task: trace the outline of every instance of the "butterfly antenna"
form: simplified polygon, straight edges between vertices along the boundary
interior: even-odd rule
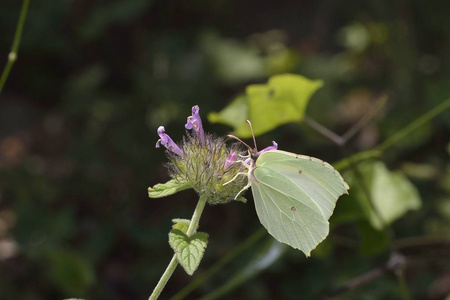
[[[233,135],[226,135],[230,138],[232,138],[237,140],[244,145],[250,150],[252,149],[250,146],[239,138]]]
[[[259,152],[257,150],[257,146],[255,137],[252,126],[251,122],[248,120],[245,121],[249,124],[249,126],[252,134],[254,145],[255,153]]]

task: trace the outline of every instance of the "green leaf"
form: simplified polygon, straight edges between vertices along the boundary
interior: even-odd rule
[[[252,123],[255,135],[260,135],[273,129],[283,124],[291,122],[299,122],[303,119],[307,104],[310,98],[315,91],[322,86],[322,81],[313,81],[299,75],[289,74],[272,76],[266,85],[251,85],[247,87],[246,92],[248,98],[249,108],[249,119]],[[252,136],[248,125],[244,123],[235,130],[234,134],[244,138]]]
[[[219,78],[228,83],[234,84],[267,76],[267,69],[264,58],[260,54],[258,50],[251,43],[245,43],[232,39],[225,39],[212,33],[207,33],[202,36],[201,41],[201,47],[210,60],[214,70]]]
[[[148,194],[150,198],[159,198],[168,196],[176,193],[183,190],[191,188],[191,187],[188,183],[184,182],[180,182],[176,180],[171,180],[163,184],[156,184],[153,188],[151,187],[148,188]]]
[[[352,187],[352,193],[347,200],[352,201],[360,207],[366,217],[374,228],[378,230],[382,229],[384,225],[388,225],[404,215],[410,210],[418,210],[421,206],[421,201],[419,193],[413,184],[402,173],[389,171],[383,163],[379,161],[373,161],[364,163],[359,165],[360,176],[356,179],[355,174],[347,174],[346,178]],[[367,187],[373,206],[372,207],[361,183]]]
[[[90,264],[79,254],[70,250],[62,249],[56,249],[48,252],[46,255],[46,269],[50,277],[63,292],[70,294],[84,294],[87,290],[96,280],[94,270]]]
[[[177,229],[183,232],[184,233],[186,233],[188,229],[190,224],[190,220],[186,219],[174,219],[171,221],[175,224],[173,226],[172,224],[172,229]]]
[[[248,118],[248,103],[246,95],[241,95],[236,98],[226,107],[218,113],[216,112],[212,112],[208,114],[208,118],[209,122],[214,123],[219,123],[227,125],[234,128],[246,122]]]
[[[200,263],[207,245],[208,239],[208,234],[199,232],[189,237],[184,233],[180,230],[176,229],[172,229],[169,234],[169,243],[172,248],[176,253],[177,259],[180,264],[189,275],[192,275],[198,267]]]
[[[292,122],[299,122],[303,119],[308,102],[315,91],[323,85],[322,81],[314,80],[310,80],[302,76],[293,74],[285,74],[271,76],[267,84],[263,84],[251,85],[247,87],[245,96],[241,96],[237,98],[227,107],[218,113],[210,113],[208,117],[209,121],[213,123],[220,123],[234,127],[234,134],[243,138],[251,137],[251,132],[248,125],[245,121],[250,120],[253,126],[255,137],[269,131],[281,125]]]

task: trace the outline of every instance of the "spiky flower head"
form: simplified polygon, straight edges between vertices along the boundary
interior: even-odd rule
[[[242,151],[239,144],[234,143],[228,146],[224,139],[204,132],[199,112],[199,107],[195,105],[192,109],[192,115],[188,117],[185,128],[193,131],[186,134],[179,146],[166,134],[163,126],[159,127],[158,132],[160,139],[157,143],[157,148],[161,144],[167,148],[167,152],[170,162],[168,165],[171,177],[178,182],[182,183],[186,183],[190,186],[199,194],[207,196],[209,203],[213,204],[230,202],[243,189],[247,182],[247,176],[238,176],[233,180],[237,173],[242,172],[246,170],[244,166],[239,160],[239,155]]]

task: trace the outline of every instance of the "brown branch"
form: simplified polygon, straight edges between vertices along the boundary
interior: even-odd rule
[[[304,117],[305,123],[318,132],[330,140],[337,145],[342,147],[358,132],[367,125],[367,124],[381,109],[385,104],[388,98],[386,94],[383,94],[370,109],[368,109],[367,113],[362,116],[360,120],[356,122],[353,126],[342,135],[339,135],[317,122],[313,119],[307,116]]]
[[[389,260],[386,265],[376,268],[351,280],[344,284],[323,295],[322,299],[330,299],[355,289],[368,283],[384,275],[392,273],[397,273],[402,271],[406,266],[407,260],[403,255],[394,252]]]

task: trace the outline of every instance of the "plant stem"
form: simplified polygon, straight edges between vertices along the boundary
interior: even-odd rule
[[[435,117],[450,108],[450,99],[448,99],[443,102],[401,129],[395,134],[376,147],[374,149],[357,153],[350,157],[345,158],[338,162],[333,164],[336,169],[341,170],[350,166],[352,162],[357,163],[369,159],[381,156],[383,152],[384,152],[396,144],[401,140],[413,132],[418,128],[424,124],[430,121]]]
[[[149,298],[149,300],[155,300],[158,298],[162,291],[165,286],[172,275],[178,264],[178,261],[176,255],[174,255],[171,260],[165,271],[161,277],[153,292]]]
[[[395,134],[374,149],[383,152],[397,143],[411,133],[441,113],[450,108],[450,99],[448,99],[443,102],[432,109],[425,114],[421,116],[400,130]]]
[[[17,52],[19,47],[23,29],[29,5],[30,0],[24,0],[22,4],[21,10],[16,30],[11,50],[8,56],[8,60],[0,78],[0,93],[1,93],[9,74],[12,67],[17,58]]]
[[[174,255],[171,260],[169,264],[149,298],[149,300],[154,300],[158,299],[158,298],[168,281],[172,275],[178,264],[178,261],[176,255]],[[207,196],[201,195],[195,210],[191,219],[189,227],[186,233],[187,236],[190,236],[195,233],[202,213],[207,202]]]
[[[409,300],[411,299],[408,291],[407,284],[403,273],[400,269],[398,272],[395,272],[399,285],[401,293],[403,300]]]
[[[202,214],[204,208],[207,202],[207,197],[203,195],[201,195],[198,203],[191,219],[189,227],[186,233],[187,236],[190,236],[195,233],[196,230],[198,226],[200,218]]]

